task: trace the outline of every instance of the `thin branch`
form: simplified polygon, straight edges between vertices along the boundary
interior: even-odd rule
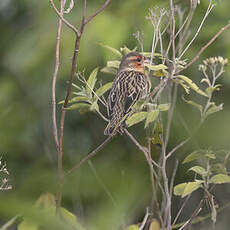
[[[60,1],[60,11],[61,17],[59,17],[58,24],[57,34],[56,39],[56,45],[55,66],[52,81],[52,114],[53,130],[53,134],[56,146],[57,151],[59,151],[59,145],[57,128],[56,115],[56,84],[57,76],[59,68],[60,62],[60,44],[62,25],[62,19],[64,7],[62,1]]]
[[[210,0],[209,5],[203,19],[202,20],[200,26],[199,26],[197,31],[192,39],[186,47],[181,54],[178,59],[181,59],[182,57],[189,48],[194,41],[198,35],[207,17],[211,11],[214,6],[214,3],[213,5],[212,0]]]
[[[175,218],[172,225],[174,226],[176,223],[176,222],[178,219],[180,215],[188,201],[191,196],[191,194],[189,194],[186,198],[182,205]]]
[[[55,94],[56,88],[56,83],[57,75],[59,67],[59,56],[60,44],[60,40],[62,25],[63,16],[64,8],[63,0],[60,0],[60,15],[58,24],[58,28],[56,46],[56,57],[55,70],[53,75],[52,90],[52,108],[53,128],[53,133],[55,140],[56,146],[58,153],[58,188],[57,195],[56,212],[59,213],[61,206],[62,197],[63,177],[62,161],[62,157],[60,154],[60,145],[58,139],[57,127],[56,118],[56,92]]]
[[[190,137],[189,137],[183,141],[176,146],[170,151],[166,157],[167,158],[168,158],[175,152],[185,144],[192,138]]]
[[[173,172],[171,177],[170,188],[170,195],[172,198],[172,194],[174,182],[176,174],[178,167],[178,161],[177,159],[173,170]]]
[[[139,226],[139,230],[143,230],[145,226],[147,221],[150,214],[149,213],[149,209],[147,206],[146,211],[146,213],[140,227]]]
[[[106,2],[93,14],[86,19],[84,23],[86,25],[87,24],[96,16],[109,4],[111,0],[106,0]]]
[[[201,207],[203,203],[203,199],[202,199],[197,207],[194,211],[190,219],[188,221],[187,220],[183,226],[181,226],[179,230],[182,230],[183,229],[191,223],[191,222],[200,212],[202,210]]]
[[[83,164],[97,154],[97,152],[98,152],[102,149],[103,149],[105,145],[109,143],[115,136],[116,135],[112,135],[110,136],[101,144],[94,150],[86,156],[78,163],[69,170],[68,171],[65,175],[66,176],[70,174],[75,170],[79,169]]]
[[[53,0],[49,0],[52,8],[53,8],[55,12],[59,17],[60,18],[61,18],[64,23],[72,30],[79,36],[80,36],[80,31],[67,20],[62,16],[64,15],[61,15],[61,14],[58,10],[53,2]]]
[[[205,46],[203,46],[194,58],[181,70],[180,70],[175,74],[177,74],[191,66],[200,56],[217,38],[226,30],[229,29],[230,25],[230,21],[229,20],[228,24],[221,28],[210,40]]]
[[[67,23],[68,26],[76,32],[76,36],[74,50],[72,60],[72,64],[71,71],[65,97],[64,103],[61,111],[60,128],[59,135],[58,164],[59,180],[59,184],[57,198],[57,211],[61,206],[62,195],[63,177],[63,163],[62,165],[63,157],[63,143],[64,129],[66,110],[68,104],[69,98],[72,88],[72,83],[75,72],[77,65],[77,60],[79,49],[82,34],[84,30],[86,24],[92,19],[106,7],[110,1],[110,0],[106,2],[108,2],[105,6],[105,3],[94,16],[90,18],[90,19],[87,23],[84,18],[86,11],[86,0],[84,0],[84,4],[82,20],[80,31],[78,30],[73,26],[69,23]],[[91,153],[91,155],[83,159],[76,167],[79,165],[79,166],[89,159],[92,156],[96,154],[96,150],[97,150],[98,152],[103,146],[104,145],[100,145],[97,149]],[[63,17],[58,11],[54,5],[52,0],[50,0],[51,5],[55,11],[63,21],[65,24],[66,22]],[[108,137],[105,142],[106,143],[112,139],[112,137]],[[62,0],[59,1],[62,3]]]
[[[133,136],[131,133],[130,134],[126,128],[124,131],[126,134],[133,142],[144,154],[147,160],[148,158],[148,152],[147,154],[148,151],[146,147],[144,147],[140,144],[139,143]]]
[[[207,215],[199,217],[197,217],[190,222],[190,224],[196,224],[201,222],[211,217],[211,214],[207,214]],[[229,208],[230,204],[230,202],[229,202],[222,207],[217,210],[217,214],[218,213],[222,211],[227,208]],[[185,222],[181,223],[180,223],[172,226],[172,229],[177,229],[185,224]]]

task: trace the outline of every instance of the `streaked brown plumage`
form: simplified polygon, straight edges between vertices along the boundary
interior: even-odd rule
[[[131,109],[134,104],[138,99],[146,97],[149,92],[151,87],[151,83],[148,76],[144,74],[144,63],[145,59],[142,55],[137,52],[131,52],[124,56],[121,61],[119,69],[113,83],[113,85],[108,97],[107,102],[107,108],[109,123],[105,129],[104,134],[107,135],[113,135],[118,132],[122,133],[126,123],[122,120],[127,113],[131,111]]]

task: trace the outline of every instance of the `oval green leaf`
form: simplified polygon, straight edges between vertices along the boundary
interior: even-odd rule
[[[210,181],[210,183],[219,184],[226,183],[230,183],[230,176],[223,174],[218,174],[214,176],[210,179],[209,183]]]
[[[148,112],[145,124],[145,128],[147,128],[149,124],[150,123],[156,120],[159,114],[159,110],[157,109],[158,110],[154,110],[150,112]]]
[[[126,123],[128,127],[133,126],[133,125],[138,123],[144,120],[147,116],[147,112],[140,112],[136,113],[130,116],[126,121]]]

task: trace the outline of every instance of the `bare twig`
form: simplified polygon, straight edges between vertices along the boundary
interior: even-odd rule
[[[147,221],[150,214],[149,213],[149,209],[147,206],[146,211],[146,213],[140,227],[139,226],[139,230],[143,230],[145,227]]]
[[[202,20],[199,27],[198,27],[197,31],[194,36],[186,47],[183,51],[179,57],[180,60],[182,57],[189,48],[194,41],[198,35],[207,17],[211,11],[214,6],[213,2],[212,4],[213,0],[210,0],[209,5],[203,19]]]
[[[60,40],[62,25],[63,16],[64,8],[63,0],[60,0],[60,15],[58,25],[58,29],[56,41],[56,59],[55,68],[53,76],[52,89],[52,108],[53,128],[53,133],[58,153],[58,178],[59,178],[58,182],[57,200],[56,209],[57,213],[59,213],[61,205],[62,192],[63,180],[62,158],[62,156],[60,154],[60,147],[58,139],[57,127],[56,118],[56,92],[55,94],[56,88],[56,83],[57,75],[59,67],[59,58],[60,44]],[[53,3],[52,0],[51,3]]]
[[[191,138],[192,137],[189,137],[183,141],[176,146],[168,153],[166,157],[168,158],[176,151],[189,141]]]
[[[187,220],[189,221],[186,221],[184,225],[180,227],[180,229],[178,230],[182,230],[183,229],[190,224],[193,219],[200,213],[202,204],[203,204],[203,199],[202,199],[197,207],[194,211],[190,219]]]
[[[176,160],[175,164],[171,178],[170,187],[170,195],[172,198],[173,187],[176,174],[178,166],[178,160]]]
[[[52,8],[53,8],[55,12],[59,17],[60,18],[62,18],[62,21],[72,30],[79,36],[80,35],[80,31],[68,21],[63,17],[63,13],[61,16],[61,14],[58,10],[53,2],[53,0],[49,0]]]
[[[106,2],[93,14],[86,19],[84,24],[86,25],[87,24],[96,16],[109,4],[111,0],[106,0]]]
[[[175,218],[172,225],[175,225],[180,215],[188,201],[191,196],[191,194],[189,194],[186,198],[182,205]]]
[[[63,10],[64,12],[63,0],[60,0],[60,4],[61,8],[60,13],[57,9],[55,5],[52,0],[50,0],[50,2],[51,6],[58,15],[61,21],[62,21],[77,34],[76,35],[74,50],[72,60],[72,64],[71,71],[67,88],[64,102],[61,113],[60,126],[59,136],[58,157],[58,167],[59,181],[59,185],[57,195],[57,210],[59,210],[61,206],[62,195],[63,175],[63,167],[62,163],[63,155],[63,143],[64,127],[66,111],[72,87],[72,83],[76,68],[79,49],[82,34],[84,30],[86,24],[89,22],[97,15],[109,4],[110,0],[108,0],[104,3],[100,9],[96,11],[96,13],[91,16],[87,19],[85,19],[86,11],[86,4],[87,0],[84,0],[82,19],[81,25],[79,30],[63,18]],[[85,158],[78,164],[79,166],[89,159],[91,156],[95,155],[97,151],[99,151],[104,145],[102,144],[94,151],[88,156]],[[104,143],[107,143],[113,137],[108,137]],[[57,132],[55,131],[53,136],[57,135]],[[54,83],[54,91],[55,89],[55,81]],[[58,143],[57,139],[55,143]]]
[[[228,24],[223,27],[214,35],[206,45],[202,47],[195,57],[183,68],[185,69],[180,70],[175,74],[177,74],[191,66],[200,56],[217,38],[226,30],[229,29],[230,25],[230,21],[229,20]]]
[[[98,152],[102,149],[103,149],[105,145],[111,141],[115,136],[113,135],[114,136],[110,136],[101,144],[94,150],[91,153],[86,156],[78,163],[69,170],[68,171],[65,175],[66,176],[70,174],[75,170],[79,169],[83,164],[94,156],[95,156],[97,152]]]
[[[59,17],[58,23],[58,27],[56,41],[56,54],[55,59],[56,57],[55,63],[55,67],[53,75],[52,86],[52,115],[53,129],[53,133],[57,151],[59,151],[59,145],[57,129],[56,114],[56,81],[59,68],[60,60],[60,55],[59,57],[60,51],[60,44],[62,25],[62,20],[64,7],[63,5],[63,1],[61,0],[60,3],[60,13],[61,17]],[[52,0],[50,1],[52,4]]]

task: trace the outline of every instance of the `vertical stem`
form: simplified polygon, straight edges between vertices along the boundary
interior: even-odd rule
[[[60,16],[58,22],[58,27],[56,41],[56,53],[55,57],[56,57],[55,63],[55,67],[53,75],[52,84],[52,114],[53,130],[53,134],[57,150],[58,152],[59,148],[59,145],[57,128],[56,115],[56,81],[59,68],[60,60],[60,43],[62,26],[63,12],[64,11],[63,0],[60,0]]]
[[[72,67],[66,94],[65,100],[64,104],[62,108],[60,123],[60,132],[59,143],[58,162],[58,168],[59,184],[57,196],[57,210],[60,209],[61,205],[62,197],[63,177],[63,145],[64,125],[66,112],[66,108],[68,104],[70,94],[72,86],[73,77],[75,72],[77,60],[77,57],[79,49],[81,36],[84,27],[82,27],[80,36],[76,35],[75,47],[73,56],[72,61]]]

